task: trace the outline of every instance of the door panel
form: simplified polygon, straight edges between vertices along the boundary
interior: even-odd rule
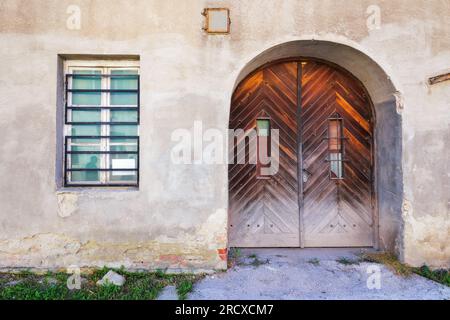
[[[310,176],[304,184],[302,217],[304,226],[304,246],[309,247],[336,247],[373,246],[372,187],[372,126],[370,116],[370,105],[362,87],[358,83],[342,72],[325,64],[310,61],[302,65],[302,115],[303,123],[302,134],[303,152],[302,156],[303,166]],[[336,123],[339,122],[339,137],[329,128],[337,128]],[[336,176],[335,171],[342,167],[342,177]]]
[[[258,119],[269,119],[271,129],[279,129],[279,171],[272,177],[258,177],[256,165],[248,163],[248,150],[254,138],[246,139],[245,146],[246,164],[239,164],[235,163],[229,165],[229,192],[230,206],[229,241],[231,247],[299,247],[299,222],[297,158],[297,96],[298,92],[297,71],[297,62],[273,65],[256,73],[242,83],[237,89],[233,97],[230,119],[230,128],[254,129],[256,133],[256,124]],[[238,152],[236,142],[233,154]]]

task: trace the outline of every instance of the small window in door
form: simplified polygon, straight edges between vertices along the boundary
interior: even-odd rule
[[[343,140],[344,140],[342,132],[343,132],[342,118],[338,116],[329,119],[328,128],[329,164],[330,162],[330,178],[334,180],[344,179],[343,164],[343,157],[344,149]]]
[[[264,173],[264,171],[269,171],[262,168],[270,168],[270,141],[271,137],[270,132],[271,127],[269,118],[261,118],[256,120],[257,138],[257,164],[256,168],[257,172],[257,178],[262,179],[266,179],[270,178],[270,175]]]

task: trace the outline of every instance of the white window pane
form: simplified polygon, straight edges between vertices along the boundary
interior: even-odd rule
[[[330,156],[330,163],[332,175],[333,178],[337,178],[340,179],[343,177],[342,172],[343,172],[342,167],[342,158],[341,153],[331,153]]]
[[[133,168],[137,168],[137,154],[112,154],[110,158],[110,168],[117,169],[123,169],[127,168],[131,169]],[[137,171],[111,171],[109,177],[110,181],[118,182],[119,181],[130,181],[134,182],[137,181]]]

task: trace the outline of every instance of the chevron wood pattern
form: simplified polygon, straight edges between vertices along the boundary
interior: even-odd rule
[[[230,246],[243,247],[299,247],[299,225],[297,155],[297,93],[298,89],[297,74],[297,62],[273,65],[256,73],[242,83],[235,92],[232,103],[230,119],[230,128],[238,128],[246,130],[256,129],[256,120],[260,118],[270,118],[271,129],[279,129],[279,171],[269,179],[261,179],[256,176],[256,165],[248,163],[242,164],[230,164],[229,169],[229,196],[231,216],[230,215],[229,238]],[[248,160],[249,138],[246,142],[246,156]],[[234,155],[238,152],[235,143]]]
[[[310,61],[302,65],[302,83],[301,112],[303,121],[302,136],[303,149],[302,158],[304,168],[310,175],[309,179],[303,184],[303,205],[302,216],[304,228],[304,246],[309,247],[336,247],[373,246],[372,187],[372,127],[370,103],[361,85],[346,74],[339,70],[322,63]],[[330,169],[328,139],[328,128],[329,118],[338,115],[342,118],[343,130],[343,163],[344,175],[343,179],[337,180],[330,179]]]
[[[236,143],[233,152],[235,163],[229,165],[229,246],[234,247],[344,247],[373,245],[372,186],[372,158],[373,124],[369,99],[359,82],[341,70],[323,63],[314,61],[292,61],[273,64],[252,74],[239,85],[232,98],[229,129],[256,130],[256,119],[269,118],[272,129],[279,129],[279,171],[268,179],[257,176],[256,165],[249,163],[249,149],[256,137],[245,138],[245,150],[237,150]],[[337,114],[342,118],[344,145],[343,163],[344,177],[339,180],[330,180],[330,169],[328,139],[329,118]],[[245,155],[245,164],[236,164],[238,151]]]

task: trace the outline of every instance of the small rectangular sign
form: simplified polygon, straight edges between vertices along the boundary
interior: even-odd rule
[[[135,159],[112,159],[112,169],[135,169],[136,167],[136,163]],[[134,171],[112,171],[112,175],[115,176],[131,175],[134,174]]]

